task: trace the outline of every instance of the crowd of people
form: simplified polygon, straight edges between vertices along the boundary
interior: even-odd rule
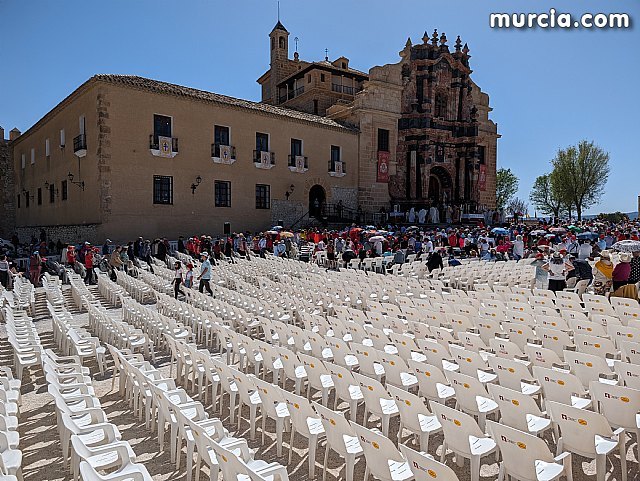
[[[233,263],[235,258],[272,255],[309,261],[318,252],[325,252],[329,268],[343,268],[353,259],[392,257],[390,264],[402,264],[411,254],[413,260],[424,261],[429,270],[457,265],[465,258],[496,262],[511,260],[526,260],[535,266],[539,283],[552,290],[560,290],[584,280],[597,293],[604,294],[640,282],[640,223],[628,221],[615,224],[592,220],[579,223],[515,222],[492,228],[483,225],[459,225],[446,228],[430,228],[420,225],[352,226],[339,230],[314,229],[290,231],[278,226],[261,233],[238,233],[216,238],[206,235],[178,238],[175,249],[203,262],[205,271],[193,273],[193,264],[175,265],[175,295],[179,294],[183,285],[190,287],[197,281],[200,290],[210,292],[211,265],[223,260]],[[91,284],[97,280],[93,269],[107,270],[114,279],[120,269],[126,271],[143,261],[151,265],[151,256],[165,261],[172,248],[167,238],[147,239],[141,238],[117,245],[107,238],[100,248],[88,242],[73,244],[52,243],[42,231],[39,239],[32,239],[27,274],[33,284],[39,285],[42,272],[49,269],[45,255],[60,255],[59,267],[70,266],[83,275],[86,283]],[[0,281],[6,287],[10,285],[11,276],[20,274],[6,254],[0,253]],[[426,213],[420,212],[411,216],[421,221]],[[623,253],[616,247],[622,243],[628,244]]]

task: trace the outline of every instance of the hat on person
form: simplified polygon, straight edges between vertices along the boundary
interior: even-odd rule
[[[192,263],[189,263],[185,266],[188,268],[192,269],[194,267]]]
[[[556,259],[560,259],[562,257],[561,253],[562,251],[558,252],[554,252],[552,255],[553,258]]]
[[[208,258],[209,256],[208,252],[203,252],[199,255],[202,257]]]
[[[604,250],[600,252],[600,257],[604,259],[610,260],[611,256],[610,251],[606,250]]]
[[[624,252],[620,254],[620,261],[624,263],[627,263],[631,262],[632,256],[630,253]]]

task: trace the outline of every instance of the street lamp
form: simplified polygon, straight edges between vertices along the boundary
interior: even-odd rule
[[[294,192],[295,188],[295,187],[292,183],[289,188],[285,193],[286,200],[289,200],[290,195]]]
[[[200,185],[202,181],[202,179],[200,175],[198,175],[195,180],[195,181],[196,182],[191,184],[192,195],[194,195],[197,188]]]
[[[45,190],[50,190],[51,187],[55,185],[53,184],[51,184],[47,181],[46,180],[44,184]],[[54,187],[54,191],[57,198],[59,195],[59,189],[58,189]]]
[[[69,182],[81,188],[83,192],[85,189],[85,185],[84,181],[75,181],[74,183],[74,175],[70,172],[69,172],[67,177],[68,177]]]

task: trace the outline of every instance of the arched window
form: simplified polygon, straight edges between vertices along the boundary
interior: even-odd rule
[[[285,47],[285,38],[283,37],[279,37],[279,48],[284,49]]]
[[[275,37],[272,37],[271,40],[271,48],[272,50],[275,49]]]
[[[434,117],[441,118],[446,117],[448,100],[446,94],[442,92],[438,92],[435,96],[435,102]]]

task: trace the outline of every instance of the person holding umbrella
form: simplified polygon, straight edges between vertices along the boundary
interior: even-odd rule
[[[637,284],[640,280],[640,250],[633,252],[631,262],[630,261],[631,270],[629,278],[629,284]]]

